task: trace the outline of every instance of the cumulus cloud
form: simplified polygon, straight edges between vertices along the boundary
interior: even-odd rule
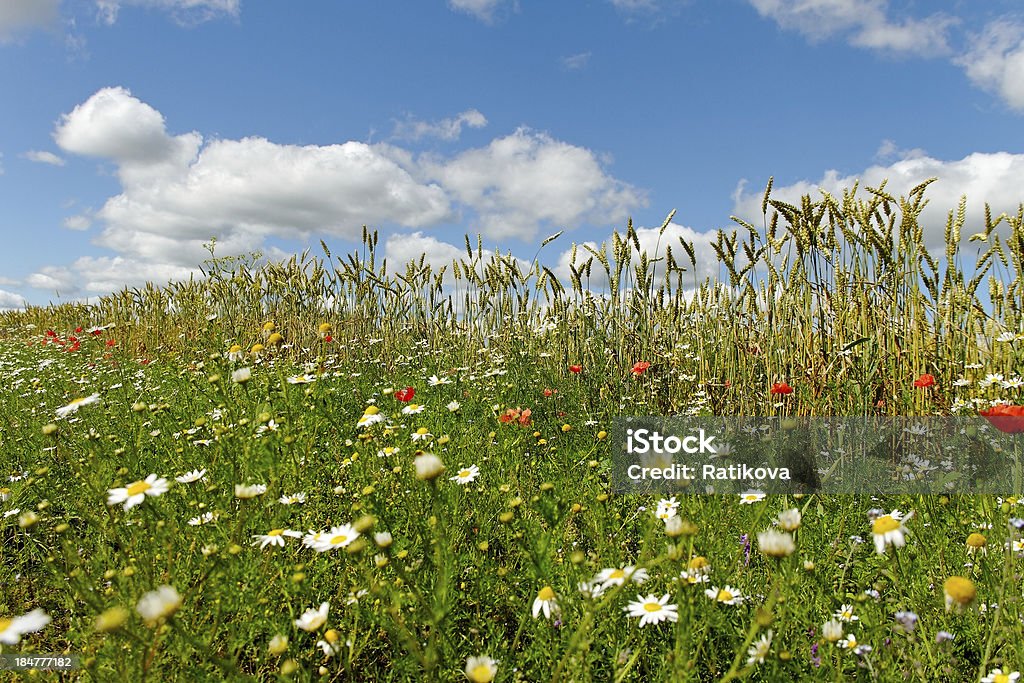
[[[920,217],[929,249],[944,247],[944,233],[948,212],[957,208],[961,195],[968,196],[966,221],[962,234],[964,238],[984,227],[984,204],[989,203],[994,217],[1003,212],[1014,216],[1024,195],[1019,179],[1024,176],[1024,154],[999,153],[975,153],[958,160],[941,160],[926,156],[911,156],[887,165],[874,165],[859,174],[845,176],[834,170],[828,170],[818,181],[802,180],[786,186],[774,185],[772,198],[799,205],[799,198],[806,193],[815,199],[821,198],[820,187],[838,198],[858,180],[861,187],[877,187],[887,178],[886,191],[895,196],[905,195],[915,186],[932,177],[940,178],[928,187],[925,197],[928,202]],[[757,225],[762,222],[761,205],[764,191],[746,192],[742,181],[734,196],[734,214]]]
[[[96,0],[97,11],[102,20],[109,24],[116,23],[119,11],[126,6],[132,6],[167,11],[180,23],[186,24],[199,23],[222,16],[238,16],[240,9],[241,0]]]
[[[203,245],[216,236],[219,255],[263,250],[268,237],[305,239],[315,234],[357,241],[364,225],[419,230],[450,222],[465,213],[469,232],[482,232],[489,238],[515,236],[529,241],[541,227],[572,228],[585,222],[605,224],[622,222],[629,211],[645,203],[644,193],[608,175],[595,152],[525,129],[453,156],[417,155],[396,145],[352,142],[320,146],[282,145],[260,137],[206,140],[197,132],[171,133],[162,113],[120,86],[102,89],[59,119],[53,137],[63,152],[109,160],[122,188],[99,209],[65,218],[64,227],[82,231],[95,223],[101,228],[93,243],[111,249],[116,256],[103,260],[80,259],[72,265],[44,267],[27,280],[31,287],[63,291],[101,287],[139,275],[158,278],[186,276],[209,255]],[[417,232],[406,242],[444,251],[444,244]],[[483,124],[483,116],[471,109],[458,117],[466,125]]]
[[[959,21],[940,12],[920,19],[910,18],[899,21],[891,20],[888,0],[748,0],[760,15],[773,20],[783,29],[797,31],[813,41],[820,41],[838,34],[844,34],[852,45],[865,48],[920,55],[939,55],[949,53],[949,29]]]
[[[25,31],[35,28],[46,27],[54,24],[57,19],[60,0],[4,0],[0,5],[0,42],[7,42]]]
[[[666,247],[671,247],[673,256],[677,264],[693,273],[684,278],[684,282],[692,282],[694,274],[698,283],[709,277],[718,276],[719,264],[711,245],[715,236],[715,232],[699,232],[689,227],[671,221],[662,233],[660,227],[636,228],[640,251],[633,247],[632,263],[636,264],[640,253],[646,253],[650,259],[666,257]],[[600,253],[601,247],[596,241],[587,241],[577,245],[574,261],[572,248],[562,252],[553,271],[559,278],[568,283],[571,275],[570,264],[580,270],[593,255],[583,244]],[[589,279],[584,278],[583,285],[595,292],[608,288],[608,278],[601,264],[594,258]],[[666,266],[664,260],[654,265],[657,284],[663,282]],[[696,265],[692,267],[680,239],[693,246]],[[609,234],[604,242],[607,247],[605,251],[614,268],[612,249],[613,239]]]
[[[475,211],[477,219],[471,227],[491,237],[516,237],[526,240],[534,238],[539,228],[574,226],[582,222],[616,223],[624,220],[632,209],[646,205],[646,196],[639,190],[606,174],[595,154],[590,150],[553,139],[546,134],[520,128],[513,134],[494,140],[485,147],[467,150],[449,160],[426,160],[421,164],[422,172],[435,179],[460,202]]]
[[[1018,111],[1024,111],[1024,24],[1004,21],[997,21],[989,24],[980,35],[972,37],[971,43],[974,47],[955,61],[963,67],[968,77],[975,85],[997,94],[1012,108]]]
[[[452,118],[446,118],[436,122],[430,122],[420,121],[410,117],[403,121],[396,123],[393,134],[394,138],[416,140],[426,137],[433,137],[448,141],[457,140],[460,136],[464,125],[473,128],[481,128],[487,125],[487,119],[482,113],[475,109],[469,109]]]
[[[24,307],[25,299],[20,295],[15,293],[0,289],[0,309],[15,309]]]
[[[31,150],[22,155],[27,159],[34,162],[47,164],[55,166],[65,166],[65,160],[52,152],[46,151]]]
[[[496,13],[501,6],[507,4],[507,0],[449,0],[449,6],[454,10],[466,13],[486,23],[490,23],[494,20]]]

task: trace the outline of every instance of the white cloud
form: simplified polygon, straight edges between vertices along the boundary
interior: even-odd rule
[[[980,35],[973,36],[971,42],[975,46],[956,60],[957,64],[963,67],[968,77],[975,85],[999,95],[1012,108],[1019,111],[1024,111],[1024,24],[1001,21],[990,23]]]
[[[25,299],[20,295],[15,293],[0,289],[0,309],[13,309],[22,308],[25,303]]]
[[[493,22],[496,12],[502,5],[506,4],[507,0],[449,0],[449,5],[452,9],[469,14],[486,23]]]
[[[936,55],[949,53],[948,30],[959,21],[943,14],[933,14],[921,19],[909,18],[899,21],[891,20],[888,0],[748,0],[761,16],[772,19],[784,30],[797,30],[812,41],[820,41],[844,33],[851,45],[865,48],[920,55]]]
[[[260,137],[206,140],[198,133],[171,134],[161,113],[123,88],[104,88],[58,120],[53,137],[62,151],[110,160],[122,189],[99,209],[66,217],[64,227],[82,231],[95,222],[102,228],[93,241],[116,255],[106,259],[80,259],[69,266],[48,266],[31,275],[27,283],[39,289],[88,291],[139,275],[158,279],[186,276],[209,255],[203,245],[215,236],[219,256],[264,250],[267,237],[302,239],[321,234],[357,241],[364,224],[420,230],[469,214],[468,233],[482,232],[489,238],[515,236],[529,241],[541,227],[572,228],[584,222],[607,224],[623,222],[628,212],[647,203],[641,191],[608,175],[594,152],[524,129],[454,156],[418,155],[395,145],[352,142],[321,146],[281,145]],[[435,251],[446,247],[419,232],[405,246],[421,241]],[[483,116],[471,109],[458,117],[468,125],[482,124]]]
[[[564,57],[561,60],[562,68],[569,71],[580,70],[586,67],[592,55],[593,54],[589,51],[584,52]]]
[[[65,160],[52,152],[46,151],[31,150],[22,155],[27,159],[34,162],[47,164],[55,166],[65,166]]]
[[[88,229],[92,225],[92,221],[88,216],[79,214],[65,218],[62,223],[65,228],[77,231],[83,231]]]
[[[0,286],[16,286],[20,284],[17,280],[3,276],[0,276]]]
[[[202,22],[222,16],[238,16],[240,9],[241,0],[96,0],[97,11],[102,19],[109,24],[115,23],[121,8],[127,6],[131,6],[168,11],[179,23],[190,24]]]
[[[50,26],[57,20],[60,0],[3,0],[0,4],[0,42],[6,42],[14,38],[17,34],[34,28]]]
[[[651,259],[658,258],[664,259],[653,265],[656,284],[663,282],[667,266],[665,261],[666,247],[671,247],[673,257],[679,267],[684,267],[688,271],[683,280],[687,284],[693,283],[695,274],[697,284],[709,277],[717,277],[719,269],[719,263],[711,246],[715,236],[714,232],[703,233],[671,221],[661,234],[661,226],[648,228],[635,228],[640,249],[632,248],[632,264],[636,264],[640,253],[645,251]],[[571,248],[566,250],[559,256],[558,264],[553,270],[565,283],[570,281],[570,265],[575,265],[578,271],[594,255],[581,245],[583,244],[600,253],[601,247],[595,241],[588,241],[577,246],[574,262]],[[608,288],[608,276],[595,256],[592,265],[590,279],[583,277],[583,285],[595,292]],[[606,251],[614,273],[614,258],[612,252],[613,236],[605,237]],[[696,266],[691,265],[680,238],[693,246]]]
[[[436,122],[428,122],[420,121],[410,118],[404,121],[396,123],[393,137],[401,139],[409,139],[416,140],[426,137],[434,137],[449,141],[456,140],[460,137],[463,125],[473,128],[481,128],[487,125],[487,119],[482,113],[475,109],[470,109],[459,113],[455,118],[446,118]]]
[[[426,160],[421,164],[422,172],[435,179],[460,202],[474,210],[479,218],[470,228],[491,237],[517,237],[527,240],[534,238],[540,226],[570,228],[587,221],[605,224],[622,222],[631,210],[646,205],[646,198],[641,191],[606,174],[594,153],[590,150],[553,139],[547,135],[520,128],[514,134],[493,140],[487,147],[466,150],[450,160]]]
[[[1014,216],[1022,197],[1020,178],[1024,176],[1024,154],[999,153],[975,153],[959,160],[940,160],[927,156],[907,157],[888,165],[875,165],[856,175],[843,176],[834,170],[829,170],[817,181],[803,180],[786,186],[774,185],[771,197],[799,205],[801,195],[810,194],[813,199],[820,199],[819,187],[840,198],[844,189],[850,189],[859,179],[862,197],[864,186],[877,187],[887,178],[886,191],[897,198],[908,193],[910,189],[931,177],[940,178],[928,187],[924,198],[929,202],[923,210],[920,220],[925,230],[925,238],[929,248],[941,248],[944,244],[944,233],[948,212],[956,209],[961,195],[967,196],[966,222],[962,232],[964,238],[984,227],[984,204],[989,203],[994,217],[1004,212]],[[748,193],[741,182],[734,197],[734,214],[759,226],[762,222],[761,205],[763,193],[761,189]]]
[[[203,143],[200,134],[168,135],[162,114],[121,88],[105,88],[61,119],[54,137],[64,151],[107,158],[115,162],[123,193],[109,199],[95,216],[106,225],[98,243],[126,255],[191,267],[206,257],[202,244],[215,235],[225,253],[257,249],[268,234],[297,238],[318,231],[354,239],[364,224],[385,222],[413,226],[433,224],[449,216],[449,205],[443,190],[436,185],[417,183],[404,169],[371,146],[357,142],[325,146],[280,145],[258,137]]]

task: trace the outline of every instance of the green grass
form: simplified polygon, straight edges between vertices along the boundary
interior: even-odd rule
[[[1001,384],[1021,374],[1024,345],[1019,308],[1024,241],[1023,214],[990,222],[978,239],[985,248],[968,267],[955,246],[934,262],[915,219],[924,186],[900,202],[876,188],[867,200],[826,198],[791,207],[765,197],[766,225],[720,233],[717,247],[725,282],[693,282],[692,244],[666,245],[658,254],[640,255],[633,228],[593,253],[581,247],[568,288],[537,262],[528,270],[506,255],[484,258],[480,245],[440,274],[421,261],[389,276],[376,254],[376,234],[366,234],[360,253],[261,266],[248,259],[210,258],[204,280],[120,292],[89,306],[71,304],[4,314],[0,320],[2,511],[20,510],[0,518],[0,616],[45,610],[52,622],[1,651],[77,654],[83,680],[463,680],[468,656],[498,659],[496,680],[977,680],[997,666],[1011,672],[1024,666],[1020,535],[1008,522],[1024,515],[1016,500],[979,496],[772,496],[747,506],[736,496],[679,496],[677,515],[689,522],[669,536],[656,497],[613,495],[608,481],[611,421],[617,415],[969,415],[997,400],[1020,402],[1020,388]],[[254,536],[278,529],[321,532],[349,523],[362,532],[357,540],[320,553],[292,537],[261,549]],[[757,536],[791,507],[803,513],[792,556],[772,559],[759,550]],[[907,546],[876,554],[869,511],[909,511]],[[639,596],[668,594],[680,618],[640,627],[623,609]],[[586,598],[578,588],[604,568],[645,568],[649,579]],[[168,479],[169,491],[131,508],[108,503],[109,492],[154,475]],[[149,624],[136,609],[142,595],[172,585],[182,604]],[[842,625],[865,648],[856,653],[824,639],[822,627],[845,604],[858,619]],[[969,577],[978,595],[965,609],[947,610],[942,586],[949,576]],[[437,454],[448,470],[434,480],[416,478],[416,450]],[[311,634],[295,626],[301,614],[328,601],[328,621]],[[546,586],[556,595],[558,618],[533,617],[534,600]],[[679,576],[698,555],[710,564],[709,583],[691,585]],[[703,591],[729,584],[746,598],[738,605],[719,604]],[[748,649],[772,630],[765,661],[748,664]],[[58,419],[58,409],[95,392],[100,400]],[[238,484],[266,484],[267,492],[246,500],[235,495]],[[966,538],[977,531],[986,537],[986,553],[969,554]],[[911,610],[919,617],[912,633],[900,628],[893,615]],[[370,405],[388,419],[365,428],[356,425]],[[450,478],[475,463],[480,477],[463,486]],[[285,343],[269,345],[262,326],[272,319]],[[509,409],[528,409],[530,424],[501,420]],[[962,221],[951,215],[947,242],[957,245]],[[205,468],[203,481],[179,484],[174,477]],[[329,658],[317,644],[330,633],[339,650]],[[770,386],[784,380],[795,388],[791,395],[771,395]],[[284,506],[279,497],[302,492],[306,502]],[[934,374],[935,386],[914,387],[915,378]],[[410,402],[394,397],[405,386],[416,389]],[[287,636],[287,646],[270,651],[274,636]],[[232,381],[242,367],[251,368],[251,380]],[[630,370],[641,359],[652,364],[642,375]],[[319,335],[324,322],[333,326],[330,342]],[[248,353],[254,343],[268,344],[260,357]],[[604,291],[588,289],[604,273]]]

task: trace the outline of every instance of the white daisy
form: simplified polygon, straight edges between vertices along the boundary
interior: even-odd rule
[[[303,504],[306,500],[306,494],[303,492],[298,492],[296,493],[283,495],[278,499],[280,504],[287,505]]]
[[[170,490],[168,480],[159,477],[155,474],[151,474],[144,480],[137,481],[125,487],[109,489],[107,505],[125,504],[123,509],[127,510],[143,502],[147,496],[156,497]]]
[[[603,584],[605,588],[615,585],[622,585],[628,581],[640,585],[649,578],[647,570],[642,568],[638,569],[632,565],[619,568],[605,568],[599,571],[594,578],[594,582]]]
[[[904,517],[899,510],[894,510],[890,513],[877,516],[872,522],[872,532],[877,555],[885,554],[888,544],[898,548],[905,546],[908,531],[903,523],[912,517],[913,513]]]
[[[180,483],[192,483],[204,479],[206,474],[206,468],[201,470],[194,470],[178,476],[174,478]]]
[[[312,547],[318,552],[325,552],[346,547],[359,537],[360,533],[353,528],[349,523],[344,525],[332,527],[329,531],[321,534]]]
[[[274,529],[264,534],[258,534],[253,536],[254,541],[253,545],[259,543],[261,551],[269,545],[279,547],[286,547],[285,537],[296,538],[302,538],[302,533],[286,529]]]
[[[452,481],[456,481],[459,484],[467,484],[473,482],[479,475],[479,467],[474,464],[467,468],[463,468],[458,471],[456,475],[450,478]]]
[[[294,625],[298,628],[308,632],[312,632],[316,631],[326,623],[330,606],[329,602],[323,602],[318,609],[308,609],[302,614],[300,618],[294,621]]]
[[[59,418],[63,418],[70,414],[77,412],[81,407],[99,402],[100,397],[98,393],[95,393],[89,396],[81,398],[77,398],[73,400],[68,404],[56,410],[56,416]]]
[[[770,629],[749,647],[747,652],[748,658],[746,662],[747,666],[763,663],[769,652],[771,647],[773,635],[773,630]]]
[[[236,484],[234,487],[234,493],[237,498],[244,499],[250,499],[262,495],[266,492],[267,488],[266,484],[256,484],[244,485]]]
[[[638,596],[637,601],[629,603],[624,609],[630,617],[640,617],[639,627],[649,624],[656,624],[666,620],[673,622],[678,620],[678,608],[676,604],[669,604],[670,595],[666,593],[660,599],[651,593],[645,597]]]
[[[37,608],[28,613],[10,618],[0,618],[0,644],[9,645],[17,645],[23,635],[43,629],[52,619],[41,609]]]
[[[145,593],[139,600],[135,609],[149,626],[155,626],[162,620],[172,616],[180,607],[182,603],[182,598],[175,588],[169,585],[163,585],[155,590]]]
[[[532,605],[532,617],[537,618],[542,611],[545,618],[551,618],[552,615],[558,616],[560,612],[556,596],[553,590],[550,586],[544,586],[539,592]]]
[[[714,586],[704,591],[707,597],[720,603],[728,605],[737,605],[743,602],[744,597],[739,590],[726,584],[724,587],[720,589]]]

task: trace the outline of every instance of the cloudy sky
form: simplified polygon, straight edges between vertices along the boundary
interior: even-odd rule
[[[482,234],[485,245],[531,259],[545,236],[565,228],[567,232],[543,252],[550,265],[565,264],[572,241],[600,243],[632,217],[646,244],[669,211],[678,209],[671,232],[697,241],[702,257],[708,231],[729,226],[732,213],[760,223],[759,203],[769,175],[780,198],[887,180],[895,194],[935,175],[926,217],[938,242],[946,214],[967,193],[971,234],[986,201],[998,212],[1015,212],[1024,192],[1024,11],[1018,0],[586,0],[541,3],[512,0],[308,0],[301,3],[245,0],[0,0],[0,232],[0,307],[87,298],[148,280],[188,277],[207,254],[202,245],[216,236],[220,255],[256,250],[277,257],[325,240],[337,254],[354,247],[364,224],[378,230],[391,262],[426,254],[439,264],[462,252],[463,234]]]

